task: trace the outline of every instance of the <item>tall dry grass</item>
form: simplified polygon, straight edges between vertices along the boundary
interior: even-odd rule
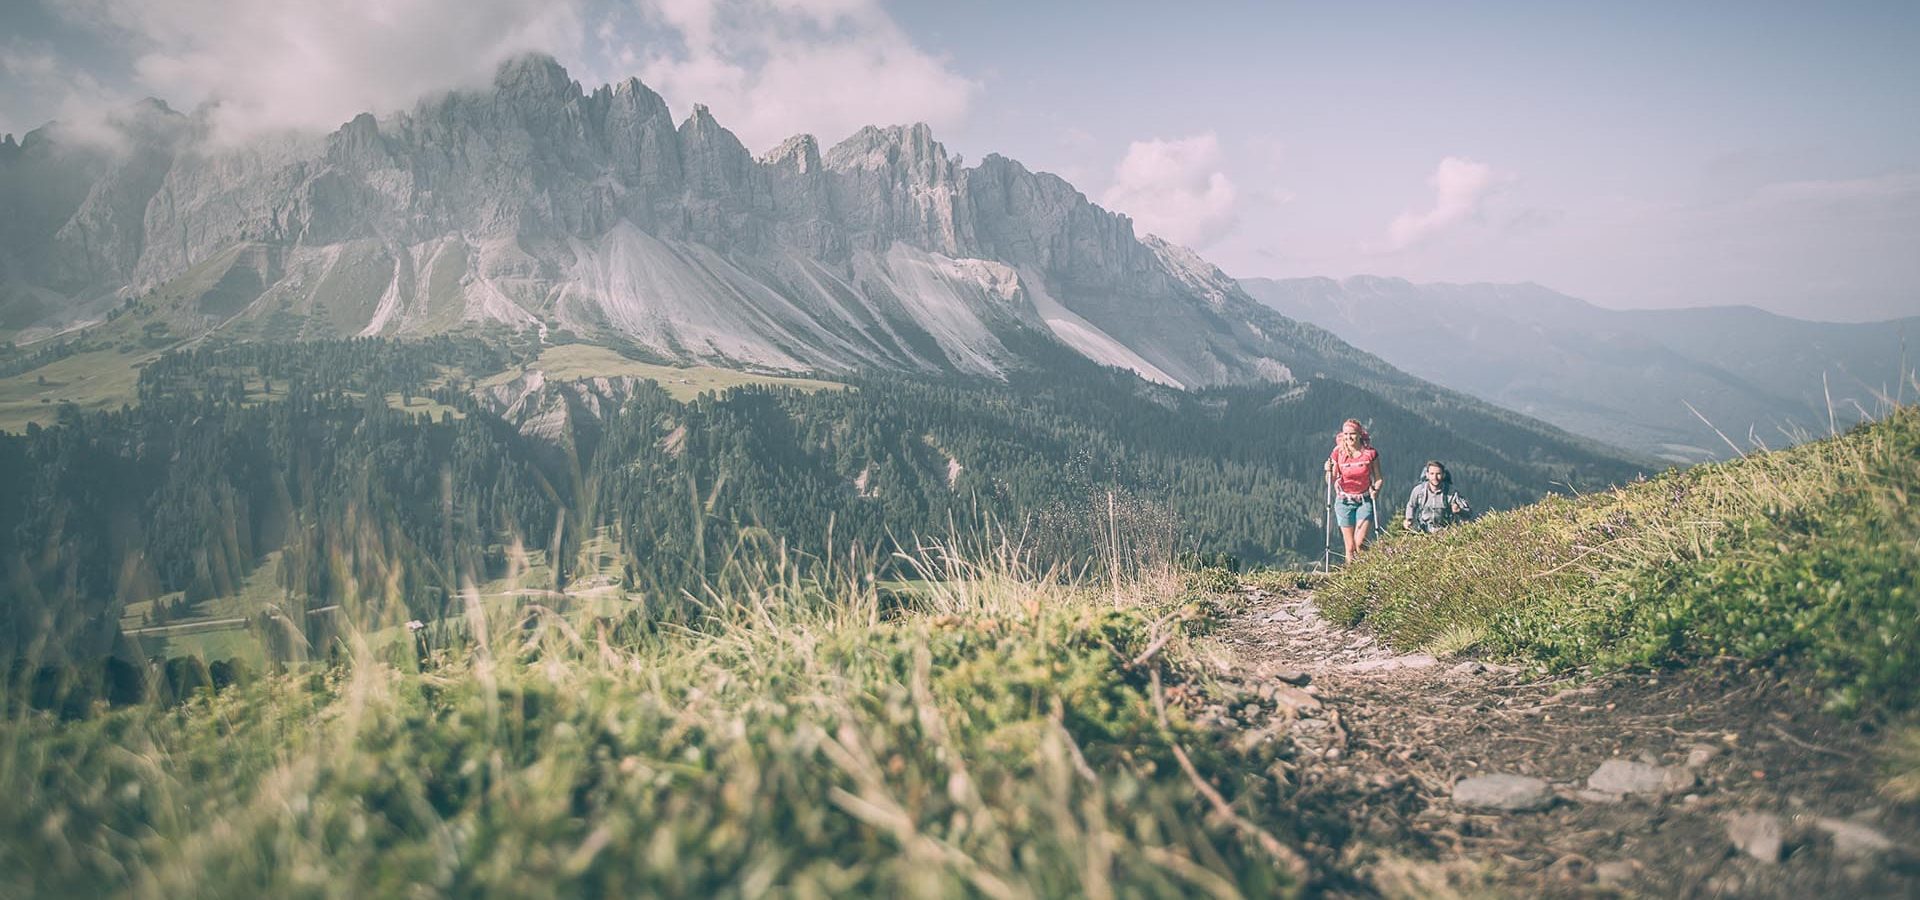
[[[99,706],[72,722],[15,704],[0,734],[0,885],[4,895],[262,896],[563,895],[1267,896],[1296,890],[1303,868],[1287,842],[1290,818],[1265,772],[1285,747],[1239,748],[1196,724],[1159,693],[1162,682],[1184,682],[1183,594],[1171,565],[1106,566],[1101,573],[1037,570],[1017,539],[991,530],[953,542],[920,542],[903,560],[921,578],[914,591],[883,593],[867,557],[799,560],[765,537],[743,541],[707,587],[678,599],[687,616],[654,617],[655,598],[534,592],[495,598],[469,582],[446,618],[409,631],[386,579],[356,581],[332,636],[335,664],[293,664],[283,673],[169,705]]]

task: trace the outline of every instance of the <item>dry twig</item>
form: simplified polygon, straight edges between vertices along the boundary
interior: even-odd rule
[[[1854,754],[1814,744],[1797,737],[1776,724],[1768,723],[1768,727],[1783,739],[1796,746],[1814,752],[1830,755],[1851,761],[1859,759]]]
[[[1201,776],[1180,744],[1173,740],[1158,669],[1150,672],[1152,694],[1161,727],[1168,737],[1170,746],[1177,761],[1195,788],[1220,817],[1231,823],[1244,835],[1251,838],[1298,882],[1304,882],[1308,874],[1307,864],[1299,854],[1282,843],[1269,832],[1238,814],[1218,791]]]

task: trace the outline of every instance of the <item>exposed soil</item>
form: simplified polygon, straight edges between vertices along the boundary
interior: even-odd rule
[[[1475,662],[1396,654],[1363,631],[1335,627],[1319,617],[1310,593],[1250,591],[1247,605],[1216,634],[1233,656],[1231,678],[1268,698],[1274,720],[1303,748],[1294,773],[1295,802],[1329,820],[1305,835],[1319,893],[1336,895],[1429,894],[1455,889],[1471,896],[1920,897],[1920,808],[1895,806],[1875,793],[1879,774],[1872,726],[1823,713],[1817,698],[1774,675],[1725,663],[1677,672],[1543,680]],[[1552,797],[1545,809],[1512,812],[1456,805],[1452,790],[1459,779],[1498,772],[1547,780]],[[1617,795],[1589,790],[1589,775],[1614,758],[1654,764],[1672,774],[1660,793]],[[1728,835],[1730,814],[1772,814],[1783,839],[1778,861],[1764,861],[1738,849]],[[1858,838],[1861,826],[1891,845],[1873,851],[1831,836],[1837,827]],[[1311,677],[1304,689],[1284,684],[1303,675]]]

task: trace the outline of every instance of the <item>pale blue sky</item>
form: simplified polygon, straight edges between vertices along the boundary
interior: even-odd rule
[[[14,0],[0,12],[0,131],[24,132],[47,118],[150,93],[186,108],[218,93],[234,128],[327,127],[363,107],[398,108],[429,89],[482,78],[500,55],[527,47],[551,51],[588,85],[635,73],[664,93],[680,116],[700,100],[757,151],[800,129],[833,143],[860,123],[922,119],[969,161],[995,151],[1068,178],[1095,200],[1134,215],[1141,227],[1190,244],[1235,276],[1390,274],[1421,281],[1534,281],[1605,305],[1629,307],[1749,303],[1800,317],[1855,320],[1920,313],[1920,3],[1468,4],[1188,4],[876,3],[872,0],[377,0],[308,4],[203,0]]]

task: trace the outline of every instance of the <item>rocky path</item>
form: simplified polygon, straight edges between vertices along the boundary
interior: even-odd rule
[[[1271,728],[1284,728],[1302,750],[1291,777],[1300,803],[1336,809],[1348,838],[1312,847],[1323,893],[1432,895],[1717,897],[1920,896],[1920,810],[1890,805],[1875,793],[1879,771],[1868,750],[1878,743],[1865,726],[1824,714],[1813,698],[1771,676],[1732,667],[1578,680],[1533,678],[1512,668],[1391,651],[1363,630],[1339,628],[1320,617],[1310,593],[1249,590],[1243,609],[1217,635],[1231,657],[1232,677],[1270,703]]]

